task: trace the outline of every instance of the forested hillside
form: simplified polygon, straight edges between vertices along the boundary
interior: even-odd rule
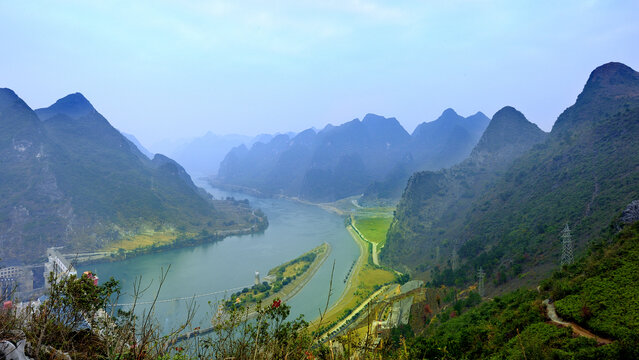
[[[574,264],[554,273],[551,277],[542,282],[539,290],[519,290],[487,301],[476,307],[459,314],[453,312],[460,307],[454,306],[427,320],[424,330],[415,338],[407,341],[412,358],[425,358],[484,359],[493,358],[528,359],[634,359],[639,357],[639,304],[636,300],[639,295],[636,285],[639,281],[639,220],[636,214],[631,223],[624,224],[616,221],[603,236],[594,239],[587,256]],[[597,338],[573,335],[571,327],[561,327],[549,321],[546,307],[542,302],[546,299],[553,299],[557,313],[564,322],[571,322],[583,328]]]
[[[534,147],[514,162],[505,173],[494,181],[481,193],[473,194],[470,209],[463,219],[445,218],[437,224],[435,231],[423,227],[433,215],[425,212],[428,208],[413,200],[433,191],[413,184],[420,181],[422,174],[415,175],[403,196],[387,242],[385,258],[405,265],[412,270],[429,270],[435,283],[461,283],[471,281],[477,268],[481,266],[487,271],[491,285],[500,285],[511,280],[532,284],[559,261],[560,248],[559,233],[567,223],[572,228],[578,253],[610,223],[612,214],[619,213],[627,203],[639,196],[639,74],[621,63],[608,63],[594,70],[574,105],[565,110],[558,118],[546,142]],[[406,250],[432,253],[432,246],[440,246],[440,255],[452,260],[456,252],[459,257],[459,267],[453,270],[447,261],[436,262],[430,257],[413,257]]]
[[[232,201],[214,201],[201,189],[196,187],[182,167],[171,159],[158,154],[151,161],[122,135],[80,94],[73,94],[61,99],[49,108],[33,111],[10,89],[0,89],[0,227],[0,258],[16,263],[33,262],[44,256],[46,248],[52,246],[66,246],[65,251],[94,250],[144,231],[169,232],[177,236],[192,237],[201,236],[210,237],[219,231],[234,231],[263,227],[266,220],[254,215],[246,204]]]
[[[435,172],[429,171],[420,172],[413,175],[408,183],[405,195],[397,211],[397,216],[388,234],[392,242],[383,254],[383,261],[399,264],[404,261],[426,264],[422,259],[427,259],[432,264],[445,265],[450,259],[448,255],[451,251],[450,242],[441,242],[439,236],[442,232],[444,226],[453,227],[463,227],[465,216],[471,209],[474,199],[485,191],[489,184],[503,174],[513,160],[539,143],[545,140],[546,134],[525,118],[523,114],[511,107],[504,107],[494,115],[482,137],[468,159],[451,168]],[[408,216],[410,211],[419,211],[415,216]],[[417,271],[425,271],[426,267],[419,267]]]

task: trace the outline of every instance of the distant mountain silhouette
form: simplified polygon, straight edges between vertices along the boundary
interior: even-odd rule
[[[480,112],[466,118],[459,115],[451,108],[445,110],[439,118],[434,121],[420,124],[414,131],[412,135],[412,144],[415,154],[417,162],[423,163],[423,167],[435,169],[441,168],[464,160],[468,155],[486,128],[490,119]]]
[[[182,164],[189,172],[195,176],[209,176],[217,173],[220,163],[224,157],[232,148],[242,144],[251,142],[252,137],[240,135],[217,135],[209,132],[202,136],[192,139],[174,150],[168,153],[172,157]]]
[[[235,147],[221,163],[216,185],[230,185],[238,188],[253,189],[265,195],[275,195],[280,194],[299,197],[314,201],[330,201],[364,192],[371,183],[391,178],[394,185],[404,183],[412,171],[424,167],[450,165],[467,156],[488,122],[483,120],[481,113],[469,118],[463,118],[449,109],[433,124],[422,124],[411,137],[395,118],[388,118],[368,113],[362,120],[356,119],[338,126],[328,125],[318,133],[313,129],[306,130],[292,138],[285,135],[278,136],[267,143],[257,143],[249,149],[245,146]],[[430,146],[427,141],[443,142],[442,146]],[[388,194],[396,197],[401,194]]]
[[[409,146],[409,156],[400,160],[388,174],[380,181],[375,181],[366,188],[360,203],[367,205],[373,205],[381,203],[393,202],[400,197],[412,172],[424,170],[436,170],[450,166],[460,162],[467,157],[489,123],[490,119],[480,112],[466,118],[459,115],[451,108],[445,110],[436,121],[420,123],[413,132]]]
[[[150,159],[151,159],[155,156],[149,150],[144,147],[134,135],[122,132],[120,133],[124,136],[135,145],[137,149]]]
[[[250,146],[258,142],[267,143],[280,134],[261,134],[253,137],[249,136],[236,134],[222,135],[215,134],[209,131],[205,135],[195,138],[175,141],[165,140],[155,144],[152,148],[159,152],[167,155],[174,159],[184,166],[187,171],[194,177],[203,177],[216,175],[220,164],[224,158],[233,148],[241,145]],[[285,135],[291,137],[295,136],[295,133],[290,132]]]

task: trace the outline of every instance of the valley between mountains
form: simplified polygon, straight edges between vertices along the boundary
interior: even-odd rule
[[[33,275],[52,247],[76,255],[73,265],[104,277],[116,275],[124,286],[133,286],[136,276],[170,266],[176,275],[166,275],[166,295],[144,300],[140,304],[161,304],[161,335],[190,344],[244,311],[254,318],[280,311],[304,316],[311,323],[293,321],[293,337],[304,333],[317,348],[397,358],[575,358],[594,359],[636,358],[639,344],[637,314],[639,216],[639,73],[622,63],[608,63],[593,69],[576,101],[559,115],[550,133],[544,132],[516,108],[506,105],[489,118],[480,112],[465,118],[449,108],[435,121],[422,123],[410,135],[396,119],[372,114],[335,126],[256,137],[230,137],[220,166],[202,164],[207,141],[221,141],[211,134],[180,147],[179,153],[193,173],[204,170],[195,180],[176,160],[145,150],[133,135],[122,135],[79,93],[68,95],[47,108],[33,110],[11,90],[0,88],[0,264]],[[207,302],[214,315],[176,309],[189,296],[212,296]],[[198,315],[189,330],[169,331],[194,314]],[[34,286],[18,285],[16,295],[35,296]],[[282,309],[280,297],[282,288],[291,293]],[[149,309],[126,308],[139,316]],[[122,304],[136,304],[133,297]]]

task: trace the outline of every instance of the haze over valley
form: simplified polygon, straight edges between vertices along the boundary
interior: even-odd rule
[[[0,61],[0,359],[639,359],[639,91],[638,4],[594,1],[515,3],[500,0],[396,3],[376,1],[244,3],[188,1],[180,2],[93,3],[0,3],[0,33],[5,34]]]

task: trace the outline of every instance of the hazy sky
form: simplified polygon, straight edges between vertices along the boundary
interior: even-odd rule
[[[252,134],[322,127],[327,123],[339,124],[370,112],[397,118],[410,132],[420,122],[433,120],[449,106],[466,116],[481,110],[489,116],[505,105],[513,105],[544,130],[549,130],[559,114],[576,99],[592,69],[608,61],[619,61],[639,70],[639,1],[450,1],[371,1],[367,0],[275,1],[93,1],[22,1],[0,0],[0,86],[14,89],[32,108],[47,106],[68,93],[81,91],[116,128],[135,134],[146,146],[164,138],[197,136],[207,132]]]

